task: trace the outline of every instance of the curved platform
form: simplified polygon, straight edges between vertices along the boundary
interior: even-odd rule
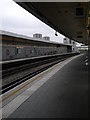
[[[67,64],[62,68],[58,71],[51,77],[36,91],[21,105],[8,117],[11,118],[88,118],[88,68],[85,64],[85,55],[81,55],[73,60]]]

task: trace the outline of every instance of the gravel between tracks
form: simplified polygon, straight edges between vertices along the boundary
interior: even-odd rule
[[[45,64],[37,67],[24,70],[9,76],[4,78],[2,78],[2,86],[4,86],[14,81],[16,81],[21,78],[25,76],[34,72],[43,68],[47,65],[50,65],[56,62],[52,62],[52,63]]]

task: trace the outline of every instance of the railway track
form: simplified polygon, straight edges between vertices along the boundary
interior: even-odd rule
[[[36,62],[35,60],[35,62],[26,64],[18,67],[16,65],[14,68],[10,66],[10,69],[5,69],[7,70],[3,69],[2,74],[3,78],[7,76],[9,76],[16,73],[16,72],[26,70],[24,69],[29,69],[34,68],[35,69],[34,72],[32,72],[14,81],[9,83],[10,84],[3,85],[1,89],[0,87],[0,94],[3,94],[13,88],[25,81],[38,74],[47,69],[60,62],[74,55],[69,54],[71,55],[64,56],[60,57],[62,56],[59,56],[55,58],[55,57],[47,59],[43,60],[45,59]],[[35,68],[39,67],[38,68],[38,69]]]
[[[55,56],[54,58],[44,59],[46,60],[42,59],[44,60],[41,59],[41,60],[28,63],[24,63],[24,64],[18,66],[18,65],[11,67],[11,65],[9,69],[3,69],[2,72],[2,78],[4,78],[11,75],[24,70],[37,67],[37,66],[45,64],[48,62],[48,63],[52,62],[56,60]],[[61,59],[64,57],[59,57],[61,56],[57,57],[57,61],[59,59]],[[3,68],[3,67],[2,66],[2,68]]]

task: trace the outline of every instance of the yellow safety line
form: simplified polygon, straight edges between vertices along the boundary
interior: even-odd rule
[[[36,80],[51,70],[57,66],[54,66],[54,67],[50,69],[36,78],[26,84],[20,88],[10,94],[4,98],[3,98],[1,102],[0,100],[0,103],[4,101],[10,97],[24,88],[28,85]]]

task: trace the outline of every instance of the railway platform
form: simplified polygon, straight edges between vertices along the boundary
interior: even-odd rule
[[[5,117],[12,118],[88,118],[88,67],[85,63],[85,55],[79,55],[68,59],[54,66],[45,72],[41,73],[40,73],[39,77],[37,74],[37,76],[39,80],[30,86],[14,99],[11,101],[3,108],[2,113],[3,113],[2,117],[5,118]],[[43,75],[44,73],[44,77]]]

